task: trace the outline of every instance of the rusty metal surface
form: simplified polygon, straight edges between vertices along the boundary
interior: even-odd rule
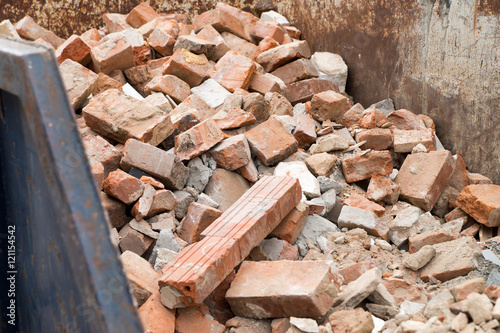
[[[3,263],[7,263],[7,226],[15,227],[14,240],[9,239],[8,245],[14,247],[15,259],[8,270],[4,264],[0,273],[0,285],[5,292],[0,299],[0,332],[141,332],[141,326],[116,249],[111,243],[108,227],[98,192],[79,137],[73,112],[68,100],[53,52],[49,48],[36,44],[0,37],[0,210],[2,214],[1,247],[0,256]],[[13,317],[6,317],[11,299],[15,300],[15,326],[8,323]],[[7,277],[14,276],[15,283],[6,287]],[[7,290],[12,290],[15,295],[7,297]]]
[[[482,173],[500,184],[500,144],[500,98],[498,93],[500,84],[500,2],[496,0],[375,0],[368,1],[350,0],[329,0],[325,1],[295,0],[266,1],[232,0],[225,2],[256,13],[274,7],[300,29],[314,50],[335,52],[341,54],[350,68],[346,91],[366,107],[375,102],[388,97],[393,99],[397,108],[406,108],[414,112],[428,114],[435,120],[439,137],[447,149],[461,151],[470,170]],[[28,1],[0,0],[0,19],[9,18],[20,19],[25,12],[36,18],[42,25],[51,29],[66,37],[73,31],[80,33],[87,28],[102,25],[101,14],[107,11],[126,13],[141,1],[135,0],[109,0],[105,2],[90,2],[74,0],[60,0]],[[217,1],[174,0],[170,1],[150,0],[150,4],[160,12],[178,11],[192,15],[214,7]]]

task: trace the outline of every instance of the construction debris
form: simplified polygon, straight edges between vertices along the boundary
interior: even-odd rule
[[[312,53],[301,32],[275,11],[264,12],[260,19],[245,11],[219,2],[214,9],[195,16],[160,13],[144,2],[127,14],[104,13],[105,26],[63,39],[40,26],[28,16],[14,24],[7,20],[0,23],[0,34],[31,40],[54,48],[59,67],[103,203],[146,332],[356,332],[493,332],[500,329],[500,237],[500,187],[484,176],[470,172],[460,154],[442,148],[432,118],[395,107],[390,98],[365,108],[345,93],[348,69],[340,55],[327,52]]]

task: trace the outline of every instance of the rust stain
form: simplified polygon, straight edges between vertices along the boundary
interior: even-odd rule
[[[480,0],[480,3],[478,7],[478,11],[486,15],[500,15],[500,1],[496,0]]]
[[[474,16],[473,29],[474,33],[476,31],[477,23],[477,18],[478,6],[479,0],[475,0],[474,11]]]

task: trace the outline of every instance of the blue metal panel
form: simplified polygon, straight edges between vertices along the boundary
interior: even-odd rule
[[[36,44],[0,37],[0,188],[1,280],[0,298],[2,319],[0,331],[37,332],[142,332],[141,326],[116,249],[111,243],[106,219],[100,201],[99,193],[92,176],[77,129],[74,115],[67,98],[53,53],[50,49]],[[16,327],[10,326],[7,307],[10,301],[7,292],[11,284],[7,283],[8,270],[15,272]],[[14,269],[7,267],[7,238],[9,225],[15,227],[16,260]]]

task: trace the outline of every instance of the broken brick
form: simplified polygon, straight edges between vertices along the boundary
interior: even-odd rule
[[[80,109],[86,100],[93,92],[98,80],[98,75],[76,62],[70,59],[66,59],[60,66],[59,70],[71,105],[74,110]]]
[[[377,127],[379,127],[387,123],[387,119],[383,113],[376,109],[373,110],[363,114],[358,123],[360,127],[367,129],[373,129]]]
[[[125,30],[131,27],[126,21],[127,15],[120,14],[116,13],[107,13],[103,14],[103,20],[107,30],[111,33],[113,33]]]
[[[282,92],[282,88],[279,83],[277,78],[270,74],[269,73],[263,74],[255,72],[250,83],[249,88],[251,91],[255,91],[260,93],[265,94],[269,92]]]
[[[311,100],[314,95],[322,92],[332,90],[338,93],[338,84],[334,81],[316,78],[312,78],[295,82],[290,84],[287,84],[287,88],[285,92],[285,97],[293,104],[304,102]]]
[[[247,41],[235,35],[228,32],[222,32],[221,35],[229,49],[239,53],[253,60],[257,57],[259,51],[258,47],[254,44]]]
[[[234,51],[228,51],[217,63],[214,68],[214,72],[212,73],[211,77],[218,82],[224,87],[231,92],[234,92],[237,88],[248,89],[256,68],[255,63],[250,59]]]
[[[126,214],[126,205],[120,201],[115,199],[103,192],[100,192],[101,196],[101,202],[103,206],[104,210],[106,210],[111,226],[115,228],[120,228],[127,224],[131,220]]]
[[[346,227],[350,229],[358,228],[366,230],[366,232],[372,235],[386,239],[389,231],[388,227],[381,223],[380,219],[371,211],[365,210],[357,207],[353,207],[345,205],[342,208],[342,209],[338,218],[338,227]]]
[[[207,25],[196,34],[196,37],[207,41],[215,45],[214,49],[207,53],[207,57],[211,60],[216,61],[221,58],[224,54],[230,50],[230,48],[227,44],[224,39],[214,27],[210,25]],[[247,56],[247,54],[243,54]]]
[[[206,194],[219,204],[219,210],[225,211],[243,195],[250,187],[250,186],[246,179],[236,173],[224,169],[218,168],[213,173],[209,181],[204,190]]]
[[[256,124],[257,120],[251,112],[247,112],[241,109],[231,109],[226,113],[219,113],[212,117],[217,125],[221,130],[228,129],[233,129],[241,127]]]
[[[142,195],[132,208],[131,213],[136,220],[140,220],[147,216],[151,208],[154,198],[156,194],[156,191],[152,185],[146,184]]]
[[[160,297],[160,293],[153,293],[147,300],[138,310],[138,314],[141,320],[141,322],[145,330],[151,333],[175,333],[175,311],[166,308],[161,304]]]
[[[102,72],[98,74],[98,78],[93,90],[92,93],[94,96],[99,94],[109,89],[117,89],[121,91],[122,91],[122,87],[121,83],[107,75]]]
[[[182,333],[223,333],[225,330],[225,326],[212,319],[204,313],[197,307],[189,307],[191,308],[181,309],[177,310],[178,315],[175,322],[175,332]]]
[[[330,90],[315,94],[311,100],[311,106],[310,113],[313,118],[318,121],[322,122],[327,120],[336,121],[343,115],[347,102],[347,98],[340,94],[334,91]]]
[[[413,148],[419,144],[423,145],[429,150],[430,147],[434,147],[434,132],[432,129],[418,130],[403,130],[393,129],[394,143],[394,151],[398,153],[407,153],[411,152]]]
[[[200,240],[200,236],[201,232],[205,230],[209,225],[222,215],[222,211],[206,205],[192,202],[189,206],[186,216],[183,220],[181,226],[180,225],[179,237],[185,241],[190,244]]]
[[[358,279],[362,275],[366,272],[376,267],[373,260],[369,260],[367,261],[363,261],[352,264],[345,267],[339,270],[339,274],[342,275],[344,282],[346,285]]]
[[[126,251],[120,255],[120,259],[127,277],[130,283],[132,293],[135,297],[139,306],[142,306],[148,299],[152,295],[159,292],[158,281],[161,275],[155,271],[149,262],[138,255],[130,251]]]
[[[295,139],[278,120],[273,118],[244,133],[246,137],[253,153],[267,166],[273,165],[287,158],[297,151],[298,147],[298,143]],[[269,137],[273,137],[273,140],[268,140]]]
[[[142,195],[144,188],[144,184],[138,179],[119,169],[118,170],[111,172],[105,180],[103,186],[106,193],[111,196],[127,204],[131,204],[135,202]]]
[[[145,86],[144,91],[148,94],[152,92],[161,92],[173,98],[176,102],[180,103],[190,96],[191,92],[188,84],[180,79],[172,75],[165,75],[161,76],[158,76],[154,78]]]
[[[319,317],[325,314],[333,303],[337,290],[333,282],[337,273],[331,268],[332,262],[328,261],[262,261],[258,262],[244,262],[241,266],[226,295],[229,304],[233,312],[239,316],[254,318],[277,318],[294,316],[299,317]],[[300,290],[295,287],[301,285]],[[252,281],[251,285],[246,281]]]
[[[154,19],[159,17],[159,15],[148,3],[144,2],[133,8],[127,16],[126,20],[132,27],[137,28],[153,20]]]
[[[299,203],[279,224],[269,235],[271,237],[277,237],[286,241],[290,243],[290,244],[294,244],[298,237],[304,225],[309,214],[309,206],[304,203]]]
[[[371,177],[367,192],[366,197],[371,200],[376,201],[382,201],[388,204],[394,205],[398,200],[400,193],[400,186],[387,177],[375,175]]]
[[[121,35],[118,35],[105,41],[102,41],[91,49],[91,55],[93,67],[96,72],[101,72],[108,74],[115,70],[125,70],[135,66],[135,60],[133,48],[125,36]]]
[[[135,167],[155,177],[163,183],[168,188],[174,190],[179,190],[183,188],[187,180],[189,174],[189,170],[176,155],[167,152],[148,144],[143,143],[133,139],[127,141],[123,150],[123,157],[121,162],[122,168],[127,169]]]
[[[396,183],[400,185],[401,191],[400,197],[421,208],[428,211],[432,210],[442,191],[444,189],[453,170],[453,160],[450,151],[432,151],[427,153],[413,154],[407,156],[395,180]]]
[[[78,35],[73,35],[64,42],[64,43],[59,46],[56,51],[56,57],[59,64],[63,63],[66,59],[70,59],[74,61],[79,63],[84,66],[88,64],[91,59],[90,52],[90,48]]]
[[[360,131],[356,133],[355,138],[358,143],[363,141],[367,141],[361,146],[363,149],[384,150],[389,149],[393,144],[393,139],[392,134],[390,129],[376,128],[371,129],[365,129]]]
[[[385,209],[384,207],[373,202],[369,200],[365,197],[356,193],[352,193],[345,201],[344,199],[344,204],[352,207],[356,207],[364,210],[373,212],[374,213],[379,217],[380,217],[385,214]]]
[[[253,25],[251,33],[252,36],[259,40],[269,37],[273,38],[279,44],[283,43],[284,37],[286,33],[285,29],[279,24],[275,22],[265,21],[259,20]]]
[[[166,190],[158,190],[154,196],[150,209],[146,217],[151,217],[164,212],[168,211],[173,210],[178,203],[178,199],[172,191]]]
[[[321,176],[327,176],[332,173],[332,170],[336,164],[337,159],[335,155],[324,152],[324,153],[315,154],[308,157],[305,161],[308,167],[311,171],[316,177]]]
[[[295,59],[300,58],[309,58],[311,54],[307,41],[297,41],[279,46],[263,52],[256,57],[256,62],[263,66],[267,72],[271,72],[283,65]]]
[[[250,149],[247,140],[243,134],[241,134],[226,139],[219,143],[210,150],[210,154],[214,159],[219,167],[223,168],[230,171],[238,169],[246,165],[250,162],[251,156]]]
[[[175,154],[182,160],[188,160],[200,155],[207,151],[218,143],[223,140],[224,136],[221,130],[217,126],[212,118],[205,120],[199,124],[180,134],[175,139]]]
[[[391,156],[389,151],[371,151],[367,153],[362,153],[344,156],[341,160],[342,164],[342,168],[346,181],[350,183],[370,178],[376,175],[387,175],[391,174],[393,169]]]
[[[95,163],[102,163],[104,170],[106,176],[111,172],[117,169],[120,163],[122,155],[116,148],[107,141],[101,137],[96,135],[88,135],[82,139],[87,157],[91,165]]]
[[[147,41],[150,46],[157,52],[164,57],[172,55],[174,51],[175,40],[172,36],[162,29],[156,27],[149,36]]]
[[[285,84],[289,84],[298,81],[311,78],[312,77],[317,77],[318,73],[316,69],[312,63],[309,59],[301,58],[276,69],[270,73],[276,76],[282,80]]]
[[[198,86],[209,73],[210,65],[208,60],[205,55],[197,55],[184,49],[179,49],[173,54],[165,64],[162,73],[163,75],[170,74],[176,76],[187,83],[192,87]]]
[[[420,118],[415,114],[408,110],[404,109],[400,109],[395,111],[394,111],[387,116],[388,121],[394,124],[395,128],[401,130],[422,130],[427,129],[425,125],[421,118]]]
[[[64,39],[60,38],[50,31],[42,27],[35,22],[30,16],[26,15],[25,17],[15,24],[16,32],[22,37],[29,40],[35,40],[41,38],[45,41],[51,44],[54,48],[58,48],[62,44],[64,43]]]
[[[458,207],[475,219],[478,222],[489,227],[495,227],[500,225],[500,186],[491,184],[481,184],[479,185],[469,185],[461,191],[457,198],[457,203]]]

